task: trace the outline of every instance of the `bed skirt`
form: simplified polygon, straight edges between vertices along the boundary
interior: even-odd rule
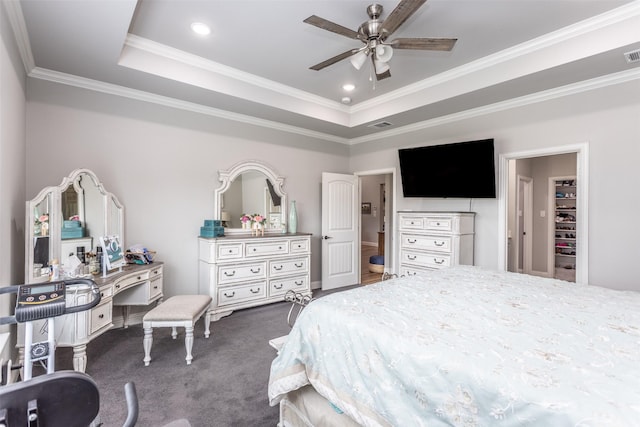
[[[356,427],[360,425],[346,415],[341,413],[336,409],[323,397],[316,392],[311,385],[299,389],[288,393],[280,402],[280,421],[277,427],[299,427],[303,426],[308,427]]]

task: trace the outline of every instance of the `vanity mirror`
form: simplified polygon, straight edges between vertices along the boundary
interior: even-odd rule
[[[227,170],[219,172],[220,187],[215,190],[214,207],[216,218],[222,220],[225,226],[225,234],[243,233],[249,233],[249,230],[244,230],[240,219],[243,214],[258,214],[266,216],[265,229],[267,233],[281,232],[286,228],[287,208],[287,194],[281,189],[285,178],[280,176],[270,167],[258,161],[252,160],[239,163]]]
[[[87,169],[77,169],[63,179],[61,185],[44,188],[34,199],[26,202],[25,282],[30,283],[48,280],[49,263],[56,259],[61,266],[66,262],[70,254],[76,254],[79,248],[84,248],[84,254],[95,250],[101,236],[110,235],[118,235],[123,243],[124,209],[116,197],[107,191],[94,173]]]

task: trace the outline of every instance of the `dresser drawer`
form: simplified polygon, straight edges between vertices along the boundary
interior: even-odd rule
[[[453,231],[453,221],[451,218],[441,217],[425,217],[424,228],[425,230],[434,231]]]
[[[150,281],[149,296],[149,300],[152,301],[157,299],[163,292],[163,281],[162,277],[158,277]]]
[[[402,256],[401,263],[416,264],[432,268],[436,268],[449,267],[451,264],[451,259],[450,255],[442,254],[424,253],[411,251],[403,251]]]
[[[299,240],[292,240],[291,243],[291,253],[308,252],[309,250],[309,239],[301,239]]]
[[[217,249],[217,255],[218,259],[228,259],[241,258],[243,254],[242,253],[242,243],[220,244]]]
[[[112,306],[111,301],[108,301],[100,304],[91,310],[91,319],[90,334],[92,334],[106,326],[112,323]]]
[[[300,276],[300,277],[277,279],[271,280],[269,284],[269,296],[275,296],[284,295],[287,291],[291,290],[298,291],[305,291],[309,290],[307,276]]]
[[[279,255],[285,255],[289,253],[289,241],[267,241],[261,242],[247,243],[245,247],[245,253],[246,257],[266,256]]]
[[[230,283],[247,280],[259,279],[263,279],[267,277],[266,262],[255,262],[249,264],[233,265],[229,266],[225,265],[218,268],[218,283],[221,284]]]
[[[136,284],[149,278],[149,271],[145,271],[140,273],[129,276],[116,281],[114,285],[114,292],[115,294],[126,289],[131,286]]]
[[[400,223],[399,225],[400,229],[409,230],[424,230],[424,222],[425,218],[424,217],[408,215],[400,215]]]
[[[400,269],[400,275],[403,276],[411,276],[425,272],[436,270],[431,268],[421,267],[409,266],[403,265]]]
[[[222,306],[244,302],[253,300],[266,298],[267,292],[266,281],[259,281],[254,283],[246,285],[232,286],[218,289],[218,306]]]
[[[308,256],[303,258],[298,258],[282,260],[273,260],[269,261],[269,265],[270,277],[274,277],[306,272],[308,271]]]
[[[401,242],[402,248],[413,249],[417,249],[438,251],[446,253],[450,253],[452,249],[452,238],[448,236],[435,236],[412,234],[402,234],[402,240]]]

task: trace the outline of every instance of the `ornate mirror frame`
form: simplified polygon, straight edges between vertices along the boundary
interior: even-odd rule
[[[238,163],[227,170],[223,170],[218,172],[221,183],[220,187],[215,190],[214,195],[214,211],[215,219],[222,220],[222,213],[224,206],[224,200],[223,196],[237,177],[246,172],[260,172],[270,181],[276,194],[281,198],[280,206],[281,222],[285,228],[287,219],[287,210],[288,202],[287,195],[282,189],[285,178],[277,174],[273,168],[262,162],[255,160],[249,160]],[[250,230],[246,230],[241,228],[225,228],[225,234],[250,234]],[[265,233],[282,233],[283,228],[266,228]],[[263,213],[268,215],[268,212]]]
[[[63,217],[62,208],[62,194],[69,188],[74,188],[79,196],[78,205],[80,221],[85,224],[87,214],[83,190],[79,182],[80,178],[90,178],[101,197],[101,206],[96,206],[95,210],[101,210],[102,216],[99,220],[106,235],[120,235],[120,242],[124,242],[124,207],[116,196],[106,190],[94,172],[87,169],[76,169],[63,179],[60,185],[47,187],[41,190],[35,198],[26,202],[25,245],[25,283],[44,281],[48,280],[47,276],[34,274],[34,252],[38,238],[42,236],[41,232],[37,234],[36,229],[39,222],[36,215],[48,214],[48,260],[61,259],[62,245],[62,234],[63,220],[69,219]],[[99,243],[99,236],[92,234],[88,236],[93,238],[93,247]],[[48,211],[43,213],[39,211],[44,205]]]

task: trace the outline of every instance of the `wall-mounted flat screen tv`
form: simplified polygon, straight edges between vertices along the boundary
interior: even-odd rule
[[[399,149],[399,158],[402,184],[404,197],[478,198],[496,198],[494,144],[494,139],[481,140],[414,148]]]

